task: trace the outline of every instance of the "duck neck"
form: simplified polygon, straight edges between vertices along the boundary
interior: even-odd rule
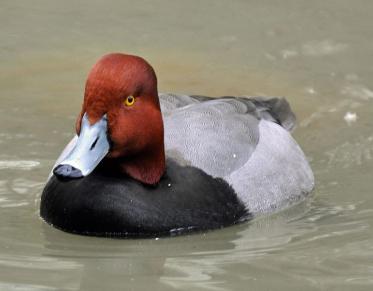
[[[165,161],[165,155],[164,148],[163,144],[158,148],[154,149],[145,153],[139,153],[138,155],[132,156],[121,161],[120,166],[122,171],[133,178],[145,184],[152,185],[157,184],[164,173],[166,164]]]

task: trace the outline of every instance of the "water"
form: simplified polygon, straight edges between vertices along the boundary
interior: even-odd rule
[[[372,115],[373,111],[373,22],[371,16],[373,2],[340,0],[296,1],[136,1],[3,1],[0,10],[0,240],[0,290],[371,290],[373,286],[373,197],[372,193],[373,151]],[[55,230],[41,221],[38,215],[40,194],[53,162],[73,133],[73,124],[81,104],[85,78],[90,67],[101,55],[112,51],[128,52],[143,56],[154,66],[158,75],[160,91],[212,95],[248,95],[287,96],[298,117],[299,124],[294,134],[309,158],[316,177],[317,186],[313,196],[302,204],[282,212],[241,225],[207,233],[154,240],[115,240],[75,236]]]

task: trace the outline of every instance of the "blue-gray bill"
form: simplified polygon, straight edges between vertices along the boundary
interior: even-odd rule
[[[68,178],[80,178],[88,175],[95,169],[102,159],[106,156],[109,151],[110,147],[107,135],[107,116],[105,115],[93,125],[90,124],[87,117],[87,113],[85,113],[82,119],[80,134],[75,145],[63,160],[53,169],[53,173],[57,176]]]

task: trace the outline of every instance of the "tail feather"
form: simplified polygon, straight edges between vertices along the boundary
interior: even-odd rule
[[[260,117],[265,119],[274,121],[279,124],[287,130],[290,131],[294,129],[296,125],[296,117],[291,108],[289,104],[285,98],[272,98],[254,97],[249,99],[253,102],[257,109],[257,111]]]

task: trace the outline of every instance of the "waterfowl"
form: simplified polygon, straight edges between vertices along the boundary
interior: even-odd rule
[[[42,193],[40,208],[41,217],[48,223],[59,229],[73,233],[100,236],[156,236],[218,228],[241,222],[261,214],[276,211],[303,199],[315,187],[313,174],[304,154],[289,132],[295,126],[295,116],[284,98],[244,98],[229,96],[218,98],[169,94],[158,94],[156,74],[150,64],[140,57],[116,53],[103,56],[92,68],[87,78],[83,104],[76,123],[76,135],[61,154]]]

